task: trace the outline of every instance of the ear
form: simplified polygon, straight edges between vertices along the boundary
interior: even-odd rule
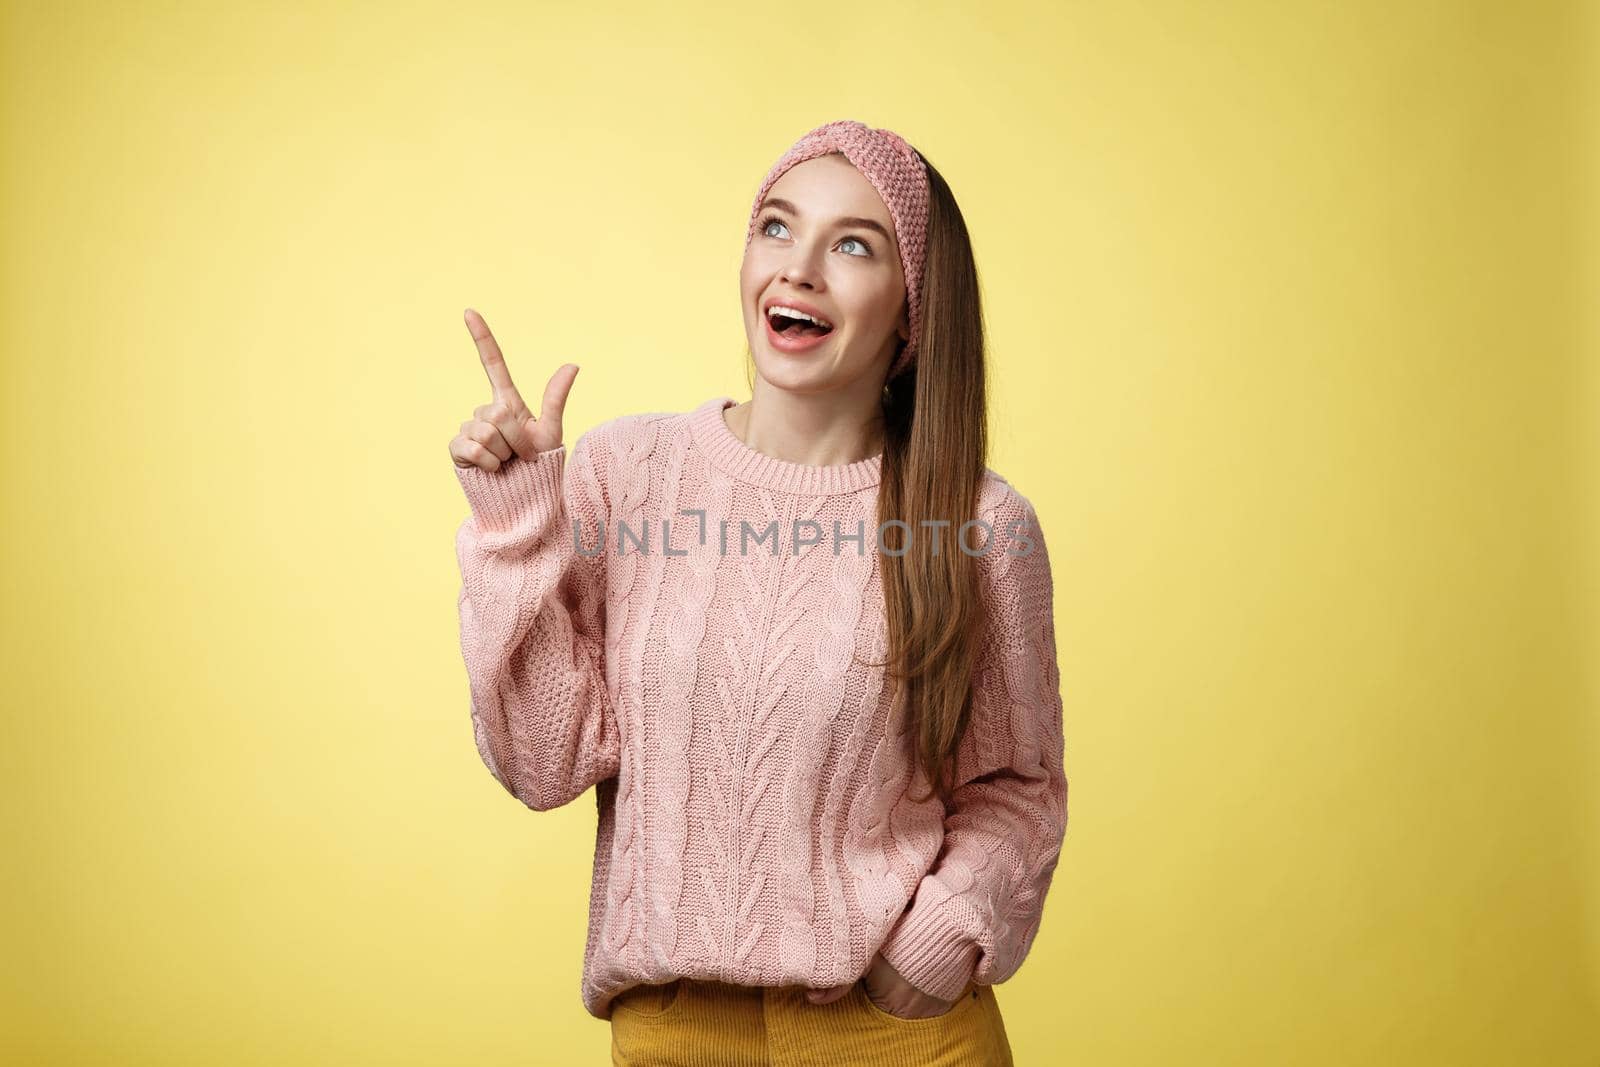
[[[909,322],[909,309],[908,305],[903,305],[901,311],[897,324],[897,331],[902,340],[908,343],[911,340]]]

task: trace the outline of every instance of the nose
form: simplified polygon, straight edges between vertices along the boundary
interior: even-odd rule
[[[781,279],[794,285],[815,290],[822,284],[822,272],[816,261],[818,253],[804,245],[797,245],[786,261],[780,273]]]

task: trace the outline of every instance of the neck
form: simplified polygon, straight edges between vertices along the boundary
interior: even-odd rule
[[[728,409],[724,416],[730,430],[751,449],[784,461],[815,466],[833,466],[870,460],[883,450],[883,424],[881,406],[881,387],[869,382],[865,388],[812,393],[800,393],[775,387],[758,378],[752,399]]]

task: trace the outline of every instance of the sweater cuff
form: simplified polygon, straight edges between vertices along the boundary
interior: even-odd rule
[[[531,510],[560,503],[566,449],[564,445],[537,454],[531,459],[514,457],[493,473],[476,466],[453,466],[466,497],[473,516],[482,530],[501,532],[516,529],[518,520]]]
[[[957,999],[974,975],[979,948],[966,931],[976,928],[977,919],[967,901],[952,892],[936,876],[928,875],[921,880],[910,907],[891,930],[879,953],[897,973],[926,994],[948,1002]]]

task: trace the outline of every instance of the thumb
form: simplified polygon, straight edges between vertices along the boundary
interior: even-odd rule
[[[852,986],[847,984],[825,989],[812,989],[807,991],[807,999],[814,1004],[825,1004],[834,1002],[844,996]]]

